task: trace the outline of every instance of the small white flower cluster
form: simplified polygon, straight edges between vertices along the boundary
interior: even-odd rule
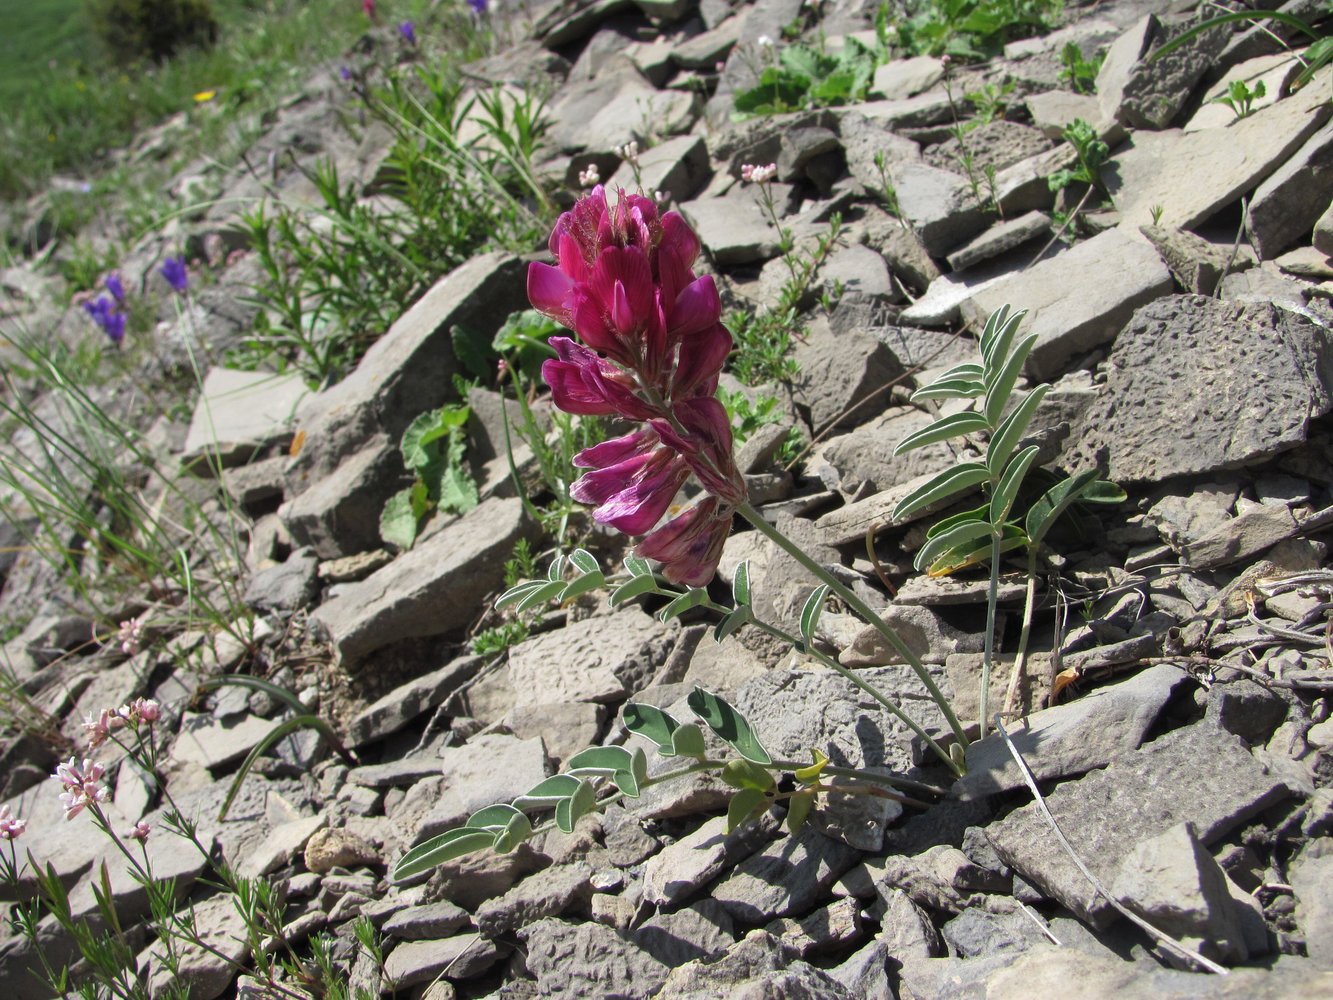
[[[638,165],[639,151],[639,147],[637,141],[632,141],[622,146],[616,148],[617,155],[622,159],[634,165]]]
[[[100,782],[105,772],[104,764],[84,759],[81,768],[72,756],[68,762],[58,765],[55,774],[64,789],[59,798],[65,810],[67,820],[72,819],[87,807],[106,801],[109,797],[109,792]]]
[[[596,185],[600,182],[600,174],[596,164],[592,163],[579,173],[578,178],[581,187],[592,187]]]
[[[122,652],[127,656],[135,656],[141,648],[143,633],[143,620],[139,618],[133,618],[128,620],[121,622],[116,636],[116,640]]]
[[[765,183],[773,179],[777,172],[777,166],[774,162],[766,165],[743,164],[741,170],[741,177],[744,182],[759,184]]]

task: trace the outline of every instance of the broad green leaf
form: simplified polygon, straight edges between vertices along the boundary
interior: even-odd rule
[[[815,633],[829,590],[828,584],[822,584],[813,590],[804,604],[800,617],[800,631],[807,648],[813,645]]]
[[[604,586],[605,582],[603,575],[598,569],[578,577],[565,586],[560,595],[561,602],[567,601],[582,594]]]
[[[560,553],[554,558],[548,568],[547,580],[551,582],[563,581],[565,567],[567,560],[566,554]]]
[[[927,541],[918,552],[914,560],[914,567],[919,571],[927,567],[942,554],[967,543],[982,538],[989,538],[993,531],[992,526],[985,520],[972,520],[961,523],[946,531],[936,535]]]
[[[966,362],[954,365],[938,375],[934,381],[941,381],[959,379],[966,379],[972,381],[984,379],[984,369],[982,365],[974,362]]]
[[[564,774],[556,774],[544,780],[526,793],[513,801],[513,805],[518,809],[550,808],[555,806],[561,801],[573,795],[580,785],[580,780],[572,775]]]
[[[448,465],[440,472],[436,485],[435,493],[439,509],[447,513],[462,514],[474,508],[479,504],[479,493],[477,485],[468,472],[460,466]]]
[[[577,776],[594,775],[610,775],[620,770],[628,770],[632,763],[632,755],[626,748],[618,746],[602,746],[588,748],[573,755],[566,764],[566,772]]]
[[[985,417],[989,426],[994,427],[998,425],[1007,403],[1028,356],[1038,340],[1036,334],[1022,340],[999,368],[988,372]]]
[[[751,604],[750,579],[749,581],[750,566],[749,559],[742,561],[736,568],[733,578],[733,601],[738,609]]]
[[[658,615],[659,620],[666,622],[708,601],[707,591],[701,588],[692,588],[670,602]]]
[[[1051,528],[1072,503],[1080,500],[1103,503],[1120,503],[1125,499],[1125,492],[1115,484],[1097,478],[1098,473],[1095,469],[1085,471],[1054,484],[1029,510],[1026,517],[1027,533],[1034,544],[1040,544]]]
[[[569,560],[582,574],[600,573],[600,566],[595,557],[584,549],[577,547],[569,556]]]
[[[666,712],[654,706],[639,703],[629,702],[623,708],[623,723],[628,730],[649,740],[661,748],[670,750],[672,743],[672,734],[680,727],[680,723]]]
[[[986,564],[990,559],[992,552],[991,538],[986,537],[959,545],[945,552],[926,569],[928,577],[936,578],[949,575],[974,566]],[[1000,549],[1001,555],[1027,545],[1027,537],[1017,525],[1007,524],[1004,529],[1005,535],[1001,542]]]
[[[812,748],[811,753],[813,764],[795,771],[795,779],[804,784],[813,784],[818,781],[822,772],[829,762],[827,755],[817,748]]]
[[[895,508],[891,516],[892,522],[898,522],[914,513],[972,488],[990,479],[990,474],[986,466],[976,462],[965,462],[946,470],[933,478],[903,499]]]
[[[387,501],[380,515],[379,532],[382,540],[405,551],[411,549],[417,536],[418,528],[418,518],[413,509],[412,500],[412,488],[407,488],[396,493]]]
[[[497,610],[505,608],[520,601],[534,591],[548,585],[546,581],[530,581],[517,584],[503,593],[496,601],[495,606]]]
[[[566,585],[561,579],[553,582],[548,582],[529,592],[516,604],[516,611],[523,612],[557,598],[563,593]]]
[[[989,509],[989,519],[992,524],[1001,524],[1007,519],[1023,480],[1039,451],[1038,445],[1031,445],[1018,454],[1008,465],[998,485],[993,493]]]
[[[672,733],[671,746],[675,755],[702,759],[707,755],[707,750],[703,732],[697,724],[691,723],[683,724]]]
[[[769,800],[765,792],[752,788],[746,788],[736,793],[728,803],[727,818],[727,832],[731,833],[737,829],[763,809]]]
[[[687,699],[689,706],[715,734],[735,749],[742,757],[760,764],[769,765],[773,760],[759,741],[745,717],[722,698],[696,686]]]
[[[958,378],[947,380],[938,380],[913,392],[910,398],[912,402],[931,400],[966,398],[974,398],[983,394],[985,390],[984,383],[979,379]]]
[[[409,425],[403,434],[400,448],[404,463],[409,470],[418,471],[423,469],[438,457],[438,449],[429,446],[448,430],[441,432],[439,425],[439,411],[428,411],[417,416]]]
[[[1042,401],[1051,388],[1048,384],[1042,384],[1033,389],[1024,399],[1001,423],[992,437],[987,449],[986,464],[993,476],[1000,476],[1014,450],[1021,439]]]
[[[895,456],[923,446],[940,442],[970,433],[989,430],[990,426],[981,414],[969,411],[957,413],[939,420],[921,430],[907,436],[896,446],[893,452]]]
[[[400,882],[430,871],[446,862],[493,845],[496,838],[491,832],[463,827],[447,831],[432,838],[406,852],[393,869],[392,880]]]
[[[743,626],[753,620],[753,613],[751,608],[747,605],[735,609],[723,617],[715,626],[713,632],[714,640],[719,643]]]
[[[596,805],[596,794],[591,783],[584,779],[580,779],[577,787],[571,796],[558,802],[555,809],[555,821],[558,828],[564,833],[572,833],[575,825],[580,818],[593,810]]]
[[[616,588],[611,594],[608,600],[609,605],[613,608],[617,607],[647,593],[655,592],[658,584],[652,575],[638,575]]]

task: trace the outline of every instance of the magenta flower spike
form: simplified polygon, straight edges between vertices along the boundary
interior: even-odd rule
[[[660,560],[667,579],[697,587],[713,577],[735,508],[746,500],[746,486],[734,463],[730,425],[724,407],[712,396],[733,340],[720,320],[721,303],[713,278],[693,273],[701,244],[684,219],[672,211],[660,216],[655,200],[621,191],[612,205],[600,184],[559,218],[548,244],[557,264],[531,263],[526,284],[533,307],[577,333],[582,344],[565,337],[550,338],[557,356],[542,366],[556,406],[569,413],[624,417],[650,426],[585,450],[574,461],[588,471],[571,487],[571,497],[594,506],[594,519],[632,535],[648,535],[638,546],[639,555]],[[711,495],[658,527],[691,472]]]

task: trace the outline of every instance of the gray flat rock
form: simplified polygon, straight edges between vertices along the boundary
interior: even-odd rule
[[[712,880],[752,853],[773,836],[777,828],[777,823],[767,816],[746,824],[728,835],[726,817],[720,816],[708,820],[697,829],[664,849],[647,861],[644,870],[644,899],[659,906],[673,906],[688,901],[707,889]]]
[[[1088,407],[1081,425],[1074,429],[1064,461],[1081,467],[1103,451],[1109,464],[1109,478],[1120,483],[1161,481],[1176,476],[1241,468],[1267,459],[1304,441],[1310,420],[1329,411],[1333,378],[1323,332],[1309,320],[1265,303],[1235,303],[1194,296],[1173,296],[1141,309],[1120,335],[1111,354],[1108,379],[1101,395]]]
[[[1010,736],[1038,782],[1072,777],[1103,766],[1140,746],[1169,700],[1189,682],[1187,673],[1174,665],[1162,664],[1146,670],[1125,681],[1103,687],[1074,702],[1033,713],[1021,724],[1016,722],[1009,727]],[[999,734],[971,743],[967,749],[967,774],[953,785],[949,793],[956,798],[971,798],[1022,787],[1026,783]]]
[[[715,886],[711,895],[736,920],[747,923],[760,923],[791,914],[807,912],[826,892],[833,882],[860,858],[860,851],[826,837],[808,825],[799,834],[781,837],[744,861],[726,878]]]
[[[418,716],[438,706],[462,684],[471,679],[485,662],[481,656],[462,656],[423,676],[415,678],[387,693],[358,714],[348,726],[349,742],[354,746],[359,746],[387,736],[401,729]]]
[[[170,756],[175,762],[196,764],[209,769],[217,769],[238,761],[281,724],[281,719],[269,719],[249,714],[216,719],[209,715],[187,713],[182,718],[180,731],[172,747]]]
[[[950,267],[955,271],[961,271],[989,259],[999,256],[1040,238],[1049,239],[1052,231],[1050,217],[1042,212],[1032,211],[1018,217],[1009,219],[992,226],[968,243],[949,254],[947,258]]]
[[[1198,225],[1254,187],[1285,163],[1333,114],[1333,107],[1326,98],[1329,83],[1326,71],[1300,91],[1224,128],[1185,133],[1175,130],[1158,133],[1138,131],[1127,144],[1116,151],[1104,175],[1126,228],[1153,224],[1153,207],[1161,206],[1159,225],[1188,229]]]
[[[479,933],[486,938],[494,938],[510,933],[546,917],[556,917],[570,910],[585,909],[594,891],[591,883],[592,869],[585,861],[549,869],[536,878],[527,878],[501,896],[483,903],[476,912],[475,919]]]
[[[186,437],[182,460],[199,474],[213,475],[215,462],[224,467],[243,465],[265,448],[290,438],[298,405],[309,392],[300,376],[213,368],[206,375]]]
[[[504,734],[484,734],[460,747],[445,748],[440,755],[440,770],[445,779],[444,789],[437,802],[417,827],[414,843],[419,843],[436,834],[462,824],[473,812],[490,805],[509,801],[533,788],[550,774],[550,765],[541,739],[523,740]]]
[[[612,928],[593,923],[577,924],[549,918],[525,927],[519,934],[527,945],[526,966],[535,978],[540,995],[565,1000],[644,997],[653,995],[667,978],[668,967]]]
[[[691,224],[711,258],[720,266],[744,265],[777,256],[779,235],[750,200],[725,197],[707,196],[683,203],[679,207],[680,214]]]
[[[501,958],[505,950],[493,942],[479,938],[474,932],[438,940],[415,940],[401,943],[390,952],[385,962],[384,977],[394,990],[405,990],[413,986],[432,982],[443,975],[448,979],[466,979],[485,971]]]
[[[1286,787],[1251,756],[1242,740],[1205,722],[1170,733],[1078,780],[1065,783],[1045,797],[1050,810],[1089,868],[1105,882],[1113,881],[1124,858],[1136,844],[1186,820],[1193,821],[1198,839],[1209,845],[1243,821],[1290,794]],[[1095,891],[1064,852],[1034,803],[1021,807],[987,828],[987,836],[1002,860],[1048,896],[1058,900],[1085,921],[1101,928],[1115,918],[1115,911]]]
[[[991,216],[981,207],[966,178],[952,171],[922,163],[904,161],[892,165],[888,173],[904,218],[909,221],[924,246],[933,256],[943,256],[969,240],[984,229]]]
[[[504,559],[509,556],[516,541],[533,530],[518,499],[491,498],[460,517],[425,535],[415,547],[366,579],[350,585],[312,614],[311,621],[327,632],[345,666],[353,666],[383,646],[406,639],[442,634],[468,625],[474,619],[476,598],[502,584]]]
[[[1037,334],[1038,340],[1028,359],[1026,371],[1041,380],[1057,377],[1071,360],[1113,339],[1137,308],[1173,290],[1171,274],[1155,250],[1144,240],[1111,229],[999,283],[977,291],[962,305],[963,317],[981,323],[999,306],[1009,304],[1029,310],[1019,335]]]

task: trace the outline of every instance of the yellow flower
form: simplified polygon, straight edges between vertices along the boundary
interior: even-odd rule
[[[205,103],[214,99],[216,95],[216,90],[205,90],[194,94],[193,97],[194,101],[198,103]]]

